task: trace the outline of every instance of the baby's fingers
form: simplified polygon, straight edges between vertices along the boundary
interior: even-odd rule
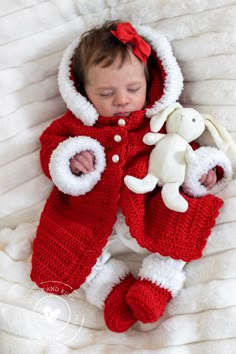
[[[84,168],[85,167],[87,171],[87,173],[93,171],[94,169],[93,158],[89,152],[88,151],[84,151],[86,152],[83,152],[80,156],[78,161],[83,164]]]
[[[85,174],[89,172],[87,168],[80,162],[76,161],[73,173],[77,175],[80,175],[81,173]]]
[[[90,172],[94,170],[93,161],[93,155],[88,151],[84,151],[80,153],[75,155],[71,161],[71,169],[73,173],[77,174],[81,173],[81,172],[85,174]]]
[[[199,179],[200,183],[209,189],[213,188],[217,181],[217,178],[216,174],[214,170],[209,170],[207,174],[205,174]]]
[[[72,173],[76,175],[80,175],[82,173],[86,173],[86,170],[85,170],[83,165],[79,162],[74,159],[71,159],[70,162],[70,169]]]
[[[86,167],[87,167],[89,171],[93,171],[94,169],[94,154],[92,152],[88,151],[84,151],[81,153],[81,157],[84,158],[86,162],[85,161]]]

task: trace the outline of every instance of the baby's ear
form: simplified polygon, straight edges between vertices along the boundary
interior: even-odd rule
[[[169,115],[175,110],[183,107],[177,102],[172,105],[168,107],[164,110],[154,115],[151,119],[150,125],[152,133],[153,132],[158,132],[162,127],[168,118]]]

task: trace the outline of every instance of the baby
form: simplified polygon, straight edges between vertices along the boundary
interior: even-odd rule
[[[114,332],[124,332],[138,320],[144,323],[155,322],[161,317],[169,300],[180,292],[185,280],[184,267],[185,263],[200,257],[216,218],[223,203],[221,199],[209,194],[197,199],[183,195],[190,205],[184,214],[167,209],[163,203],[159,187],[147,194],[135,194],[124,185],[124,177],[129,174],[142,179],[147,173],[149,158],[152,147],[144,144],[143,137],[150,129],[150,117],[167,107],[178,99],[183,87],[182,75],[168,42],[161,34],[148,27],[140,26],[135,30],[130,23],[111,21],[84,33],[80,39],[73,42],[64,53],[59,72],[59,89],[68,109],[64,116],[54,121],[42,134],[40,155],[43,171],[55,184],[43,210],[33,246],[31,279],[40,287],[60,294],[80,288],[84,289],[88,301],[102,309],[107,327]],[[124,249],[141,254],[143,259],[137,279],[131,272],[127,264],[113,256]],[[210,189],[216,184],[218,176],[214,169],[203,175],[200,182]],[[55,291],[49,285],[56,281],[58,285]]]

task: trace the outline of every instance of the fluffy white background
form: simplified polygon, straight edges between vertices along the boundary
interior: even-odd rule
[[[181,103],[195,108],[202,112],[213,113],[227,127],[235,138],[236,132],[236,1],[224,0],[175,0],[92,0],[11,0],[0,1],[0,177],[0,354],[7,354],[61,354],[84,353],[171,354],[235,354],[236,342],[236,180],[221,194],[225,202],[204,253],[204,257],[187,265],[187,283],[177,298],[170,302],[163,320],[151,326],[138,325],[124,334],[116,334],[106,330],[101,312],[85,302],[83,292],[75,292],[72,297],[46,296],[35,288],[29,277],[31,246],[39,216],[46,198],[51,188],[51,184],[42,173],[39,162],[39,135],[50,122],[65,111],[65,106],[59,95],[57,84],[57,68],[64,48],[75,38],[90,27],[105,20],[118,18],[138,24],[147,24],[159,30],[171,41],[174,52],[181,66],[185,80],[185,88],[181,98]],[[58,317],[51,323],[45,318],[45,305],[59,310]],[[129,259],[130,264],[135,270],[135,259]]]

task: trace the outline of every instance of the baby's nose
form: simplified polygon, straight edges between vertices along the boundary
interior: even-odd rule
[[[115,105],[123,106],[127,104],[129,101],[128,93],[124,92],[117,92],[115,96]]]

